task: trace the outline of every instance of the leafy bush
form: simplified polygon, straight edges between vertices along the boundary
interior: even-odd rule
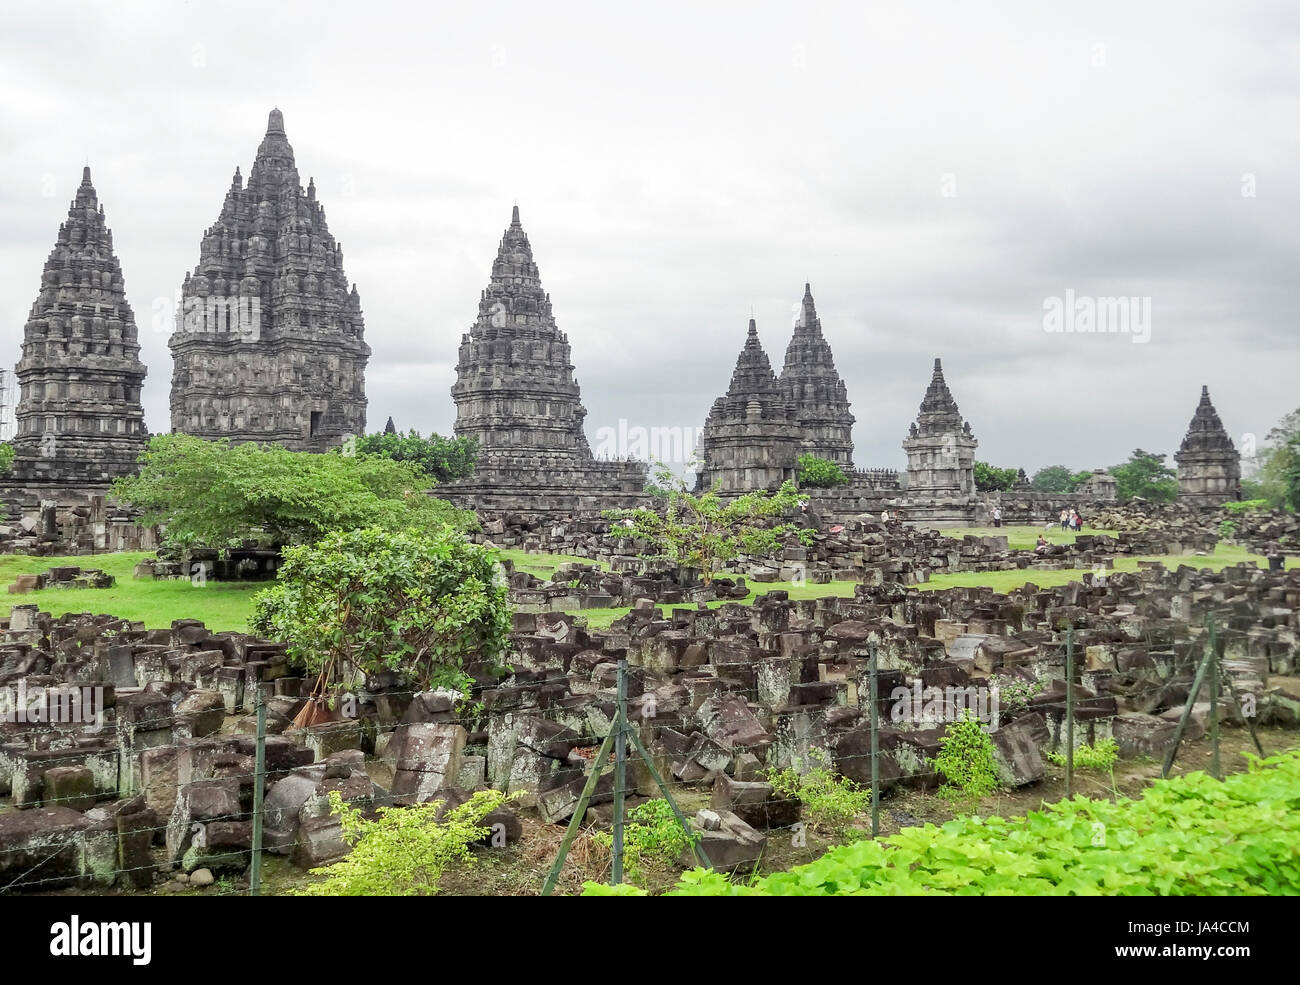
[[[797,457],[800,470],[799,479],[799,486],[809,488],[828,488],[848,484],[849,480],[838,463],[806,453]]]
[[[359,455],[373,455],[416,465],[427,475],[439,482],[468,477],[474,473],[478,454],[477,438],[447,438],[431,433],[427,439],[422,437],[412,428],[406,435],[384,432],[355,438],[354,450]]]
[[[369,674],[385,670],[398,671],[414,688],[453,687],[465,692],[472,681],[465,671],[472,660],[494,665],[504,654],[511,625],[506,591],[494,550],[471,544],[449,527],[427,537],[415,532],[395,534],[372,528],[331,534],[316,544],[287,548],[276,583],[252,598],[251,631],[289,643],[289,654],[320,675],[320,688],[360,671]]]
[[[932,765],[946,778],[939,790],[940,795],[951,802],[963,802],[972,807],[981,798],[997,789],[999,784],[993,743],[979,720],[964,709],[962,718],[949,724],[945,734],[940,739],[940,752],[932,759]]]
[[[15,453],[14,447],[10,444],[6,442],[0,442],[0,474],[7,473],[11,471]]]
[[[692,840],[681,827],[668,801],[662,798],[655,798],[639,805],[628,812],[624,829],[624,871],[628,881],[644,884],[648,867],[676,866],[682,852],[692,844]],[[600,831],[592,835],[593,841],[607,851],[612,849],[613,840],[610,832]]]
[[[794,485],[788,481],[775,493],[756,492],[723,501],[716,486],[710,491],[699,494],[691,493],[680,479],[664,467],[657,472],[658,487],[664,491],[664,500],[660,509],[605,510],[604,517],[630,522],[633,532],[650,543],[644,556],[668,560],[698,569],[705,584],[710,582],[719,566],[743,553],[764,556],[774,554],[788,534],[796,534],[803,543],[810,543],[813,530],[800,528],[793,522],[776,522],[776,518],[795,509],[799,501]]]
[[[1265,497],[1247,500],[1223,503],[1222,508],[1227,511],[1234,514],[1241,514],[1251,510],[1260,509],[1267,509],[1271,506],[1269,502]]]
[[[275,445],[231,444],[227,440],[209,441],[180,433],[154,436],[142,457],[139,475],[120,478],[112,485],[114,498],[142,509],[144,524],[164,524],[168,544],[226,549],[251,540],[276,546],[310,542],[329,532],[375,526],[395,531],[409,527],[430,529],[449,524],[465,531],[477,523],[474,515],[425,494],[430,482],[417,466],[377,457],[293,452]]]
[[[1129,462],[1111,467],[1109,471],[1116,480],[1116,494],[1118,499],[1125,502],[1135,497],[1158,502],[1172,502],[1177,498],[1178,488],[1176,471],[1165,463],[1166,455],[1147,452],[1139,448],[1132,451]]]
[[[854,819],[870,808],[871,791],[860,787],[856,782],[833,772],[824,753],[813,752],[818,764],[803,774],[791,769],[769,771],[768,780],[777,796],[798,799],[809,822],[816,828],[838,840],[843,840],[850,835]]]
[[[1140,799],[1095,800],[1077,796],[1018,818],[964,817],[936,826],[913,827],[881,840],[864,840],[833,849],[817,861],[743,885],[732,884],[722,873],[701,869],[688,870],[669,895],[833,896],[838,895],[992,895],[1259,896],[1300,894],[1300,760],[1300,751],[1261,760],[1250,757],[1249,771],[1218,781],[1202,771],[1154,783]]]
[[[1218,524],[1218,532],[1221,537],[1227,539],[1231,538],[1235,535],[1237,528],[1237,521],[1231,518],[1225,518]]]
[[[373,820],[366,818],[360,810],[344,802],[336,790],[329,793],[332,814],[340,816],[344,838],[353,846],[351,853],[331,866],[311,869],[312,874],[325,877],[293,893],[305,896],[424,896],[437,894],[444,871],[454,864],[473,865],[477,861],[471,847],[491,833],[483,819],[511,798],[496,790],[474,792],[470,800],[438,817],[443,800],[406,807],[379,807]]]
[[[1093,745],[1084,744],[1076,747],[1074,754],[1074,768],[1079,769],[1095,770],[1103,772],[1112,772],[1118,758],[1118,748],[1116,740],[1108,737],[1099,740]],[[1058,766],[1064,767],[1066,763],[1066,756],[1064,752],[1048,752],[1047,759]]]
[[[977,491],[1006,491],[1012,489],[1019,477],[1019,469],[1013,468],[998,468],[984,462],[977,461],[974,465],[974,478]]]

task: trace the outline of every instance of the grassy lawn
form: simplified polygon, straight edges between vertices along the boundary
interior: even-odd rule
[[[188,580],[152,581],[132,578],[133,567],[141,560],[153,556],[151,552],[125,552],[120,553],[66,557],[0,556],[0,584],[7,588],[18,574],[42,572],[53,566],[78,566],[82,568],[99,568],[116,577],[118,583],[110,589],[49,589],[8,597],[9,605],[34,604],[56,616],[69,612],[107,613],[126,619],[143,621],[147,628],[167,628],[175,618],[201,619],[212,630],[246,630],[251,597],[268,583],[231,583],[211,581],[197,588]]]
[[[972,527],[934,528],[944,536],[959,539],[967,535],[982,536],[1007,536],[1009,548],[1024,550],[1031,549],[1036,546],[1038,536],[1043,533],[1050,544],[1069,544],[1074,543],[1078,534],[1060,528],[1059,523],[1053,523],[1049,529],[1039,525],[1005,525],[999,529],[990,526]],[[1086,536],[1099,534],[1117,537],[1118,531],[1085,527],[1081,534]]]
[[[572,562],[599,567],[604,567],[601,563],[588,558],[570,555],[529,553],[519,549],[496,548],[501,558],[512,561],[515,570],[526,572],[540,578],[547,579],[562,564]]]
[[[109,613],[122,618],[143,621],[148,628],[163,628],[179,617],[199,619],[214,630],[246,631],[251,597],[267,583],[226,583],[211,581],[199,588],[186,581],[152,581],[132,579],[133,565],[152,555],[141,551],[111,554],[43,558],[18,555],[0,555],[0,585],[8,586],[18,574],[40,572],[54,566],[67,565],[102,569],[115,576],[118,584],[111,589],[47,590],[9,597],[9,605],[33,603],[56,616],[69,612]],[[1055,571],[1019,570],[938,575],[919,588],[931,590],[953,587],[989,587],[1003,593],[1029,582],[1044,588],[1081,580],[1087,568]],[[770,591],[782,590],[795,599],[853,596],[856,581],[833,581],[826,584],[750,583],[750,593],[739,601],[746,605]],[[1250,559],[1264,566],[1264,560],[1239,547],[1220,544],[1214,556],[1176,556],[1140,559],[1161,561],[1171,569],[1183,564],[1216,569]],[[514,561],[516,568],[546,579],[564,562],[593,563],[587,559],[568,555],[529,554],[519,550],[501,550],[501,555]],[[579,611],[592,629],[605,628],[631,610],[627,607]],[[1117,558],[1115,571],[1136,571],[1139,558]],[[1300,559],[1289,558],[1287,568],[1300,567]],[[682,605],[658,607],[663,615]],[[707,604],[713,609],[726,603],[720,601]]]

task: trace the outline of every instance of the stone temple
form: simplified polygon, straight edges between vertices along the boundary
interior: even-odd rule
[[[176,328],[169,342],[174,362],[170,405],[172,430],[211,439],[274,442],[292,450],[321,452],[340,445],[347,436],[364,434],[366,419],[365,370],[369,356],[359,295],[344,275],[342,249],[330,233],[313,181],[303,189],[279,109],[272,111],[246,184],[237,168],[216,222],[203,236],[198,266],[185,278]]]
[[[800,454],[808,453],[834,462],[846,470],[852,469],[853,455],[852,428],[855,419],[850,410],[846,386],[836,370],[830,347],[824,337],[809,284],[805,284],[805,290],[792,336],[787,347],[780,380],[794,401],[795,413],[801,432]]]
[[[1195,506],[1216,506],[1241,499],[1241,469],[1240,458],[1210,399],[1208,387],[1203,386],[1198,404],[1180,448],[1173,457],[1177,466],[1180,502]]]
[[[24,486],[24,499],[56,498],[54,487],[89,493],[104,491],[113,478],[133,472],[147,441],[140,395],[147,368],[140,361],[137,325],[125,295],[123,273],[113,248],[113,240],[87,166],[42,274],[40,290],[27,320],[16,374],[21,390],[16,412],[15,461],[9,481]]]
[[[797,476],[797,459],[804,437],[789,388],[776,378],[758,337],[755,320],[750,318],[746,340],[740,353],[726,394],[716,399],[706,420],[700,439],[701,466],[697,487],[706,491],[716,484],[721,493],[739,493],[776,488]]]
[[[641,499],[646,485],[645,465],[632,461],[596,461],[583,430],[585,415],[566,334],[559,330],[516,206],[501,240],[487,288],[481,294],[477,318],[460,343],[456,381],[451,390],[457,412],[454,434],[478,440],[479,455],[475,476],[438,486],[438,493],[461,505],[492,509],[566,509],[597,510]]]

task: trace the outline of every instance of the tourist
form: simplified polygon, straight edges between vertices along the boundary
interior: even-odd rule
[[[1060,527],[1063,530],[1067,530],[1069,526],[1069,513],[1066,508],[1062,508],[1059,515]]]
[[[1077,512],[1073,509],[1071,509],[1069,517],[1069,529],[1077,534],[1081,526],[1081,520]]]
[[[1036,544],[1035,551],[1040,553],[1047,549],[1050,546],[1044,534],[1040,533]]]
[[[1000,528],[1002,523],[1002,512],[1000,507],[995,507],[992,513],[993,521],[993,526],[996,528]]]

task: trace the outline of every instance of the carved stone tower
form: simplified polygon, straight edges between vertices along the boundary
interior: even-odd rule
[[[40,290],[25,325],[21,359],[15,369],[21,392],[16,411],[15,458],[11,481],[94,489],[133,471],[147,441],[140,395],[146,370],[140,361],[136,322],[125,296],[122,272],[88,166],[43,271]]]
[[[797,478],[797,459],[801,445],[801,432],[793,402],[786,388],[776,377],[759,340],[755,322],[751,317],[746,340],[738,358],[727,393],[716,399],[706,420],[700,440],[702,463],[698,485],[707,491],[719,479],[721,493],[741,493],[778,488],[783,481]]]
[[[440,485],[437,493],[462,505],[491,510],[595,510],[634,503],[643,497],[647,474],[642,462],[595,460],[582,427],[585,415],[567,336],[559,330],[516,206],[501,240],[487,288],[481,293],[477,317],[460,342],[456,380],[451,389],[457,412],[454,434],[478,439],[479,453],[474,477]]]
[[[1200,398],[1187,432],[1177,453],[1173,456],[1176,463],[1179,487],[1179,501],[1194,506],[1216,506],[1241,499],[1241,465],[1239,456],[1210,399],[1207,387],[1203,385]]]
[[[909,498],[943,498],[954,499],[974,495],[974,453],[978,443],[972,433],[968,422],[963,421],[957,405],[945,381],[940,359],[936,358],[932,378],[921,405],[917,420],[912,425],[902,445],[908,456],[907,491]]]
[[[787,348],[780,380],[794,402],[796,416],[802,431],[801,453],[810,453],[820,458],[831,460],[847,470],[852,468],[852,428],[855,418],[851,413],[846,388],[836,369],[830,347],[824,337],[809,285],[805,283],[805,291],[793,334]]]
[[[237,168],[217,221],[203,236],[198,266],[185,279],[176,328],[169,342],[174,361],[171,397],[171,429],[203,437],[278,443],[293,450],[324,451],[365,430],[366,402],[364,376],[369,354],[358,292],[344,275],[341,246],[332,238],[313,182],[302,188],[279,109],[272,111],[246,185]]]

